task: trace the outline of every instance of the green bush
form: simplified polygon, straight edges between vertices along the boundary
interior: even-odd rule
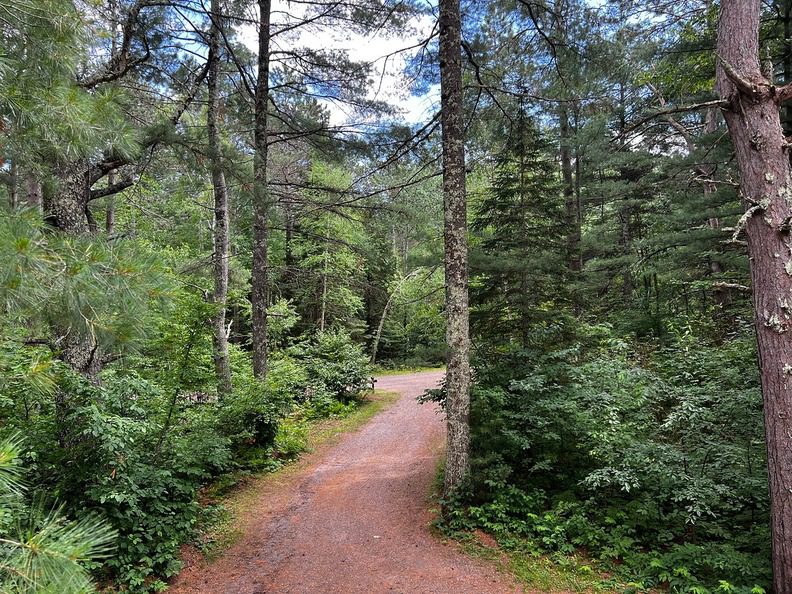
[[[307,346],[302,346],[302,356],[309,377],[314,383],[321,382],[334,397],[346,403],[356,396],[368,386],[372,370],[369,361],[361,346],[353,342],[349,334],[341,330],[330,330],[317,333],[314,341]]]
[[[208,411],[178,411],[179,422],[156,421],[146,406],[161,404],[164,396],[155,385],[134,376],[120,377],[108,373],[101,388],[95,388],[94,401],[75,410],[69,421],[79,431],[77,441],[66,454],[73,470],[61,480],[69,486],[69,503],[100,512],[119,533],[116,554],[106,563],[120,581],[135,591],[141,592],[157,586],[155,578],[172,576],[180,569],[179,547],[192,533],[198,511],[196,492],[202,481],[228,467],[231,459],[228,440],[219,433]]]
[[[290,418],[285,420],[279,425],[277,434],[275,438],[275,449],[280,457],[293,458],[307,450],[308,444],[308,427],[304,420]]]
[[[490,353],[490,365],[479,365],[471,405],[473,481],[464,499],[456,502],[449,525],[464,529],[479,527],[494,533],[505,545],[568,553],[581,549],[611,565],[614,571],[645,588],[668,588],[676,592],[715,592],[725,583],[737,593],[770,586],[768,513],[760,395],[751,334],[740,335],[724,343],[710,345],[689,336],[636,354],[627,343],[613,338],[607,327],[588,328],[574,341],[563,340],[564,329],[548,327],[529,348]]]

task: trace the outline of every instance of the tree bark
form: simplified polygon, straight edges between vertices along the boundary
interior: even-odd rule
[[[51,191],[42,193],[42,198],[44,217],[49,224],[61,231],[68,234],[77,235],[89,233],[90,229],[86,212],[90,187],[89,166],[83,159],[60,166],[56,172],[57,182],[56,187]]]
[[[209,41],[209,67],[207,79],[208,91],[207,125],[209,154],[214,198],[213,262],[214,289],[212,299],[218,309],[212,321],[213,331],[213,355],[218,395],[228,395],[231,391],[231,373],[225,324],[229,268],[229,232],[228,193],[223,169],[220,138],[218,129],[220,44],[222,20],[220,0],[211,0],[211,25]]]
[[[10,175],[8,192],[9,196],[9,206],[12,211],[17,209],[19,207],[18,174],[18,166],[15,161],[11,163],[10,171]]]
[[[327,245],[329,242],[329,237],[326,237],[325,243],[325,247],[323,255],[323,263],[321,281],[321,292],[320,311],[319,328],[320,332],[324,332],[325,328],[327,311],[328,285],[328,267],[329,255]]]
[[[268,366],[268,327],[267,310],[269,298],[268,259],[268,248],[270,197],[268,189],[267,172],[268,142],[267,138],[268,120],[271,0],[259,0],[259,31],[258,70],[254,101],[254,148],[254,218],[253,261],[251,277],[253,371],[255,376],[260,379],[266,377]]]
[[[446,337],[448,352],[446,379],[447,450],[444,489],[446,497],[454,492],[466,477],[469,469],[469,414],[470,394],[468,272],[466,193],[461,40],[461,17],[459,0],[439,0],[439,10],[442,148],[443,170],[445,263],[445,302],[447,326]]]
[[[722,0],[717,45],[717,86],[721,97],[729,103],[724,114],[733,143],[741,176],[741,196],[747,210],[740,222],[747,234],[764,411],[770,497],[774,594],[792,594],[792,438],[792,264],[792,239],[789,234],[792,217],[792,180],[790,174],[789,149],[784,137],[779,114],[780,92],[761,73],[759,54],[759,27],[761,0]]]
[[[25,199],[27,207],[40,210],[43,202],[41,185],[32,173],[28,173],[25,178]]]

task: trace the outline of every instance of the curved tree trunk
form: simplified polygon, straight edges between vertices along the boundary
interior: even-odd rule
[[[220,0],[211,0],[211,23],[209,54],[207,127],[208,135],[208,143],[214,199],[213,268],[214,284],[213,301],[218,309],[212,321],[213,331],[213,355],[218,395],[228,395],[231,391],[231,373],[225,324],[229,266],[229,232],[228,193],[223,169],[218,124],[218,88],[220,53],[220,29],[222,21]]]
[[[461,20],[459,0],[440,0],[439,9],[441,100],[445,256],[446,308],[447,327],[446,334],[448,353],[446,379],[447,450],[444,491],[448,496],[461,485],[469,469],[469,413],[470,391],[468,276],[465,166],[461,40]]]
[[[371,365],[375,363],[379,344],[387,315],[394,299],[399,293],[402,287],[407,280],[415,276],[416,271],[415,271],[402,278],[390,295],[386,303],[379,321],[377,330],[373,344],[370,360]]]
[[[779,112],[780,103],[792,96],[790,87],[777,88],[761,74],[758,37],[761,0],[722,0],[717,45],[718,58],[717,83],[720,95],[727,103],[724,113],[734,147],[741,175],[741,195],[747,210],[739,224],[745,228],[751,267],[756,330],[764,407],[771,511],[772,555],[774,594],[792,594],[792,286],[792,239],[789,234],[792,217],[792,179],[790,173],[789,148],[783,134]]]

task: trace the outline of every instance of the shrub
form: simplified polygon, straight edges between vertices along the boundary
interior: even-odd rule
[[[353,342],[350,336],[342,330],[330,330],[317,333],[315,341],[303,350],[303,356],[309,378],[315,382],[321,382],[334,396],[343,402],[347,402],[367,387],[372,371],[368,358],[361,347]]]
[[[769,586],[768,515],[760,396],[751,335],[738,336],[724,344],[710,345],[689,337],[636,354],[627,343],[612,338],[606,327],[597,327],[569,342],[559,340],[551,329],[528,348],[489,353],[490,365],[479,365],[471,405],[473,482],[451,518],[453,528],[482,527],[509,545],[570,553],[580,548],[613,566],[615,571],[646,588],[665,587],[675,591],[715,592],[724,583],[739,593]],[[442,400],[442,390],[432,395]]]

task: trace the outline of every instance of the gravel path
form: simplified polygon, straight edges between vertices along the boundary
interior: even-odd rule
[[[441,371],[379,378],[377,388],[403,393],[398,402],[353,434],[347,435],[337,444],[321,452],[291,479],[262,492],[252,517],[245,520],[245,534],[226,554],[211,564],[199,564],[186,568],[168,591],[172,594],[281,594],[364,593],[443,594],[506,593],[522,591],[490,565],[464,555],[454,544],[444,544],[430,533],[431,514],[427,497],[442,453],[444,432],[443,419],[434,406],[417,404],[415,397],[442,379]]]

